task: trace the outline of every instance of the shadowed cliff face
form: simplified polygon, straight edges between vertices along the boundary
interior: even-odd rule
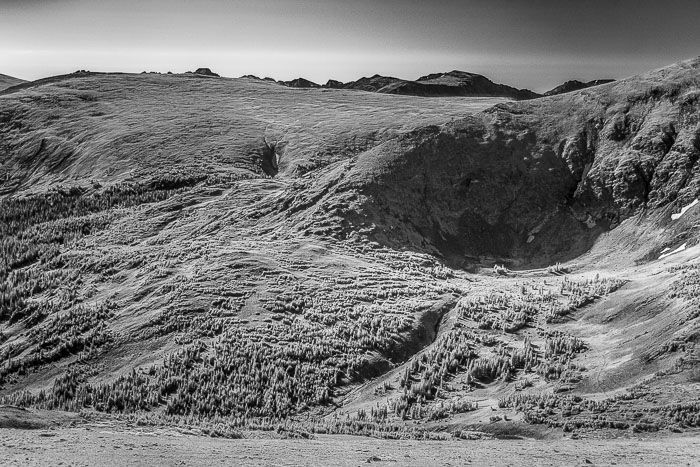
[[[311,193],[326,192],[325,210],[340,214],[346,224],[339,236],[353,235],[359,231],[380,243],[395,247],[407,247],[441,254],[455,263],[494,259],[516,264],[545,265],[557,260],[571,259],[587,251],[600,234],[618,226],[624,220],[641,212],[651,213],[673,203],[683,206],[700,194],[700,171],[696,164],[700,154],[698,67],[700,63],[697,59],[642,76],[575,93],[525,102],[501,104],[484,112],[446,125],[423,128],[386,142],[354,158],[344,170],[335,166],[304,186]]]

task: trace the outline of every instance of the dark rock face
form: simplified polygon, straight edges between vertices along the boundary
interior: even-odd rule
[[[615,81],[612,79],[603,79],[599,80],[595,80],[587,82],[583,82],[576,80],[571,80],[566,82],[559,86],[558,86],[551,90],[544,93],[545,96],[549,96],[561,94],[575,91],[588,88],[594,86],[610,83]]]
[[[220,75],[211,71],[209,68],[197,68],[199,69],[195,70],[194,74],[206,76],[216,77],[220,77]]]
[[[372,233],[373,239],[381,243],[395,245],[402,243],[435,252],[455,260],[484,257],[514,259],[518,261],[554,257],[563,252],[580,254],[587,250],[594,238],[609,226],[594,224],[592,229],[570,215],[569,204],[578,184],[563,159],[551,148],[539,144],[537,133],[521,126],[497,130],[500,114],[463,120],[448,128],[421,131],[395,147],[383,148],[389,155],[402,154],[390,162],[391,170],[376,177],[360,190],[367,201],[354,222],[377,226]],[[565,245],[558,239],[564,232],[570,240]]]

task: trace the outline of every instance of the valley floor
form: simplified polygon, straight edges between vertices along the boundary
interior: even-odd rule
[[[272,466],[333,465],[343,466],[376,465],[410,466],[491,465],[524,465],[539,466],[562,465],[614,465],[655,466],[664,465],[683,466],[697,465],[700,457],[700,434],[692,434],[600,440],[596,439],[519,440],[433,441],[396,441],[350,436],[319,435],[309,440],[256,438],[252,439],[222,439],[197,436],[170,429],[118,426],[104,424],[47,430],[0,429],[0,449],[3,466],[53,465],[89,466],[94,465],[146,465],[150,466],[205,465],[230,465],[235,466],[258,465]]]

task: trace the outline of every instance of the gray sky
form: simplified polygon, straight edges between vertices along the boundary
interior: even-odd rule
[[[252,74],[286,80],[302,76],[320,83],[330,78],[347,81],[376,73],[414,79],[425,74],[456,69],[483,74],[497,82],[544,91],[568,79],[620,78],[700,55],[700,0],[592,0],[571,2],[564,0],[440,0],[120,0],[0,0],[0,72],[28,80],[83,69],[95,71],[186,71],[205,66],[225,76]]]

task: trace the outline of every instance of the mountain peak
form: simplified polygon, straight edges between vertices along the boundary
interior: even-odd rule
[[[456,70],[448,72],[436,73],[423,76],[414,81],[384,76],[376,74],[369,78],[365,77],[343,85],[348,89],[354,89],[389,94],[412,95],[430,97],[465,96],[500,97],[507,97],[519,100],[539,97],[539,95],[529,90],[523,89],[517,89],[506,85],[498,84],[478,74]]]
[[[317,88],[321,87],[320,85],[307,79],[301,77],[288,81],[281,81],[280,83],[286,86],[294,88]]]

